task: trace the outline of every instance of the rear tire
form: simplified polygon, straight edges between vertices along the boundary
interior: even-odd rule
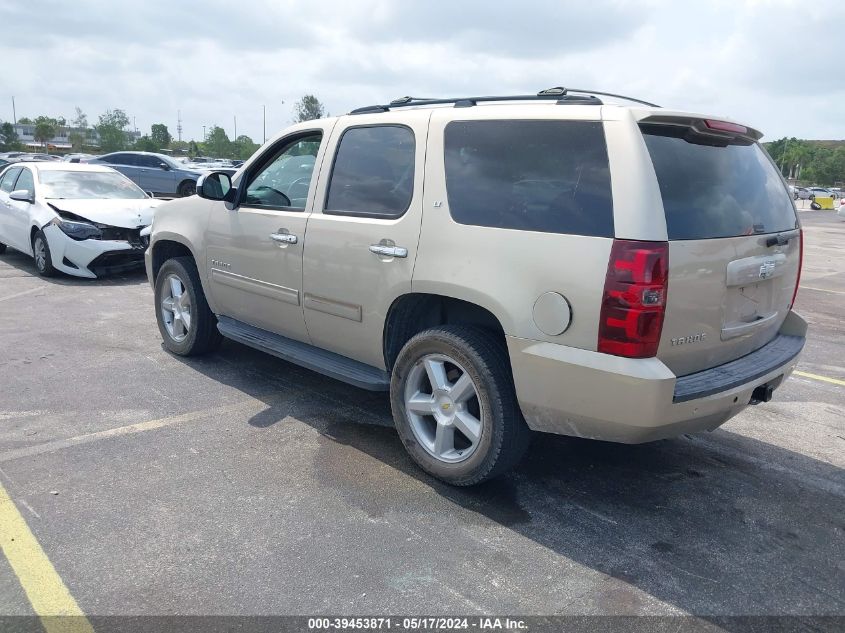
[[[191,257],[180,257],[167,260],[162,266],[156,278],[155,291],[155,302],[156,316],[164,347],[172,353],[183,356],[199,355],[216,349],[223,338],[217,328],[217,318],[209,307],[202,288],[195,262]]]
[[[186,197],[194,195],[196,192],[196,182],[189,180],[181,182],[178,188],[178,193],[180,197]]]
[[[423,470],[447,483],[458,486],[476,485],[500,475],[517,464],[529,444],[531,435],[517,403],[508,353],[504,342],[487,330],[463,325],[447,325],[426,330],[412,337],[400,351],[391,375],[391,403],[395,425],[406,450]]]
[[[50,248],[46,236],[42,230],[38,230],[34,235],[32,245],[36,268],[39,274],[44,277],[52,277],[57,273],[52,263]]]

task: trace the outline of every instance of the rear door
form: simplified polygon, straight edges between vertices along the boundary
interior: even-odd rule
[[[16,211],[10,198],[9,195],[14,189],[15,184],[21,172],[21,167],[11,167],[5,171],[0,179],[0,242],[17,249],[28,253],[26,241],[21,239],[21,237],[14,229],[14,223],[13,216]]]
[[[709,129],[704,121],[647,123],[639,123],[656,175],[662,199],[669,242],[669,273],[667,306],[658,357],[679,376],[719,365],[750,353],[773,340],[791,307],[800,269],[801,238],[796,210],[782,177],[764,150],[753,138],[756,133],[741,126],[717,134]]]
[[[139,186],[143,187],[140,176],[140,171],[137,165],[137,160],[135,155],[124,153],[114,153],[116,154],[106,155],[95,162],[101,162],[124,174]]]
[[[303,267],[304,309],[307,328],[313,344],[376,367],[384,368],[382,340],[385,317],[393,300],[410,291],[421,226],[426,141],[430,111],[348,116],[339,120],[329,145],[329,157],[321,172],[314,212],[308,222]]]
[[[9,199],[7,225],[9,234],[15,247],[24,252],[31,253],[32,251],[29,239],[30,223],[30,218],[32,210],[32,203],[26,201],[14,200]],[[14,185],[13,191],[18,190],[27,190],[33,197],[35,194],[35,184],[32,169],[23,167]]]

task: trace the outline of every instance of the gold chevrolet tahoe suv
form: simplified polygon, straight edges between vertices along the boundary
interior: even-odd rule
[[[195,196],[162,205],[155,215],[146,262],[164,347],[176,354],[193,355],[213,350],[223,336],[365,389],[389,391],[395,425],[410,455],[426,472],[455,485],[472,485],[500,474],[518,461],[533,430],[633,444],[717,427],[749,405],[766,401],[794,368],[805,340],[806,322],[792,310],[801,268],[803,234],[786,184],[759,142],[760,132],[720,117],[668,110],[630,98],[634,105],[608,104],[619,95],[554,88],[534,95],[425,100],[409,98],[292,126],[264,145],[233,177],[218,172],[201,177]]]

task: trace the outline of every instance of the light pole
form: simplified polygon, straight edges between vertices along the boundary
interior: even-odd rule
[[[267,139],[266,134],[266,106],[262,104],[263,114],[263,141],[265,144]]]

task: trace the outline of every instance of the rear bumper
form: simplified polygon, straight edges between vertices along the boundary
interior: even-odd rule
[[[806,322],[794,312],[790,312],[777,338],[762,348],[743,358],[703,372],[678,378],[659,359],[629,359],[537,341],[507,337],[518,399],[528,425],[534,430],[625,443],[640,443],[679,435],[684,433],[715,429],[748,406],[755,388],[768,383],[779,383],[793,372],[805,340]]]

